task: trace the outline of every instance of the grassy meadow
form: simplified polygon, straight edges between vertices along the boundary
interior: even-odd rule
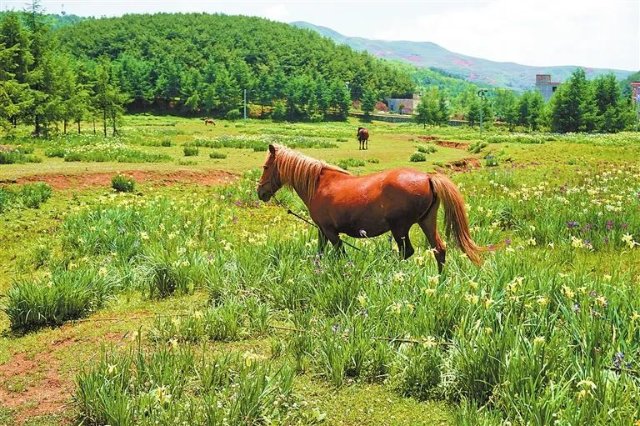
[[[0,142],[0,425],[282,424],[371,425],[631,425],[640,423],[640,134],[602,135],[510,134],[500,129],[426,128],[412,124],[370,123],[369,151],[359,151],[355,135],[358,123],[277,123],[249,120],[206,126],[201,120],[139,115],[126,117],[120,136],[105,139],[88,133],[32,141],[26,128]],[[275,141],[360,174],[401,166],[448,173],[465,194],[474,239],[482,245],[499,244],[478,268],[452,247],[442,276],[418,226],[411,231],[417,254],[402,262],[389,238],[345,239],[361,250],[347,249],[348,256],[317,255],[317,232],[276,204],[258,202],[255,190],[268,145]],[[293,192],[283,189],[277,198],[289,209],[304,215],[304,206]]]

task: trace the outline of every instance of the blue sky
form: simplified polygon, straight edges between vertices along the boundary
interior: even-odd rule
[[[126,13],[180,12],[201,12],[251,15],[265,17],[282,22],[305,21],[331,28],[346,35],[389,40],[431,41],[456,52],[488,59],[532,65],[566,65],[633,70],[640,70],[640,0],[460,0],[440,1],[395,0],[381,1],[373,0],[277,1],[255,0],[217,1],[117,1],[70,0],[54,1],[42,0],[47,12],[58,13],[62,10],[82,16],[117,16]],[[0,0],[0,10],[25,8],[26,0]]]

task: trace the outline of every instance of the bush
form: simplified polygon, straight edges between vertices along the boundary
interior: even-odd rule
[[[112,179],[112,188],[118,192],[133,192],[135,188],[135,180],[131,177],[126,176],[121,174],[116,174]]]
[[[55,146],[45,150],[45,156],[51,158],[53,157],[64,158],[66,153],[65,149],[59,146]]]
[[[421,153],[425,153],[426,154],[430,153],[434,153],[438,150],[437,149],[435,146],[431,145],[418,145],[417,147],[417,151]]]
[[[39,208],[41,204],[50,198],[52,193],[51,187],[47,184],[42,182],[31,184],[26,184],[21,187],[17,194],[17,196],[23,206],[34,209]]]
[[[493,155],[490,154],[485,157],[485,166],[490,167],[494,167],[498,166],[498,162],[497,158]]]
[[[242,116],[241,112],[239,110],[235,109],[228,111],[225,116],[226,119],[232,121],[234,121],[240,119]]]
[[[172,145],[172,143],[170,139],[168,138],[164,138],[161,142],[161,146],[164,147],[171,147]]]
[[[227,155],[221,152],[216,151],[212,151],[209,155],[210,158],[213,159],[226,159],[227,157]]]
[[[38,163],[42,162],[42,159],[33,155],[29,155],[24,153],[17,149],[9,151],[0,151],[0,164],[11,164],[34,163]],[[34,150],[31,148],[31,152]]]
[[[413,162],[424,162],[426,161],[426,157],[424,153],[418,152],[414,152],[410,157],[410,161]]]
[[[197,146],[191,145],[184,145],[183,150],[185,156],[195,156],[199,155],[199,150]]]
[[[487,145],[487,143],[482,141],[479,141],[474,143],[469,146],[468,151],[475,154],[480,153],[480,151],[486,147]]]
[[[361,167],[365,166],[365,161],[351,158],[340,160],[337,163],[338,166],[346,170],[351,167]]]

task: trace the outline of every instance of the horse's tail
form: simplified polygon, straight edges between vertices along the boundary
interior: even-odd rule
[[[486,251],[486,248],[478,246],[471,238],[469,230],[469,223],[465,207],[464,199],[455,184],[446,176],[442,174],[430,175],[431,182],[436,196],[442,200],[444,206],[445,216],[445,224],[447,235],[452,233],[458,245],[469,258],[473,262],[478,265],[481,263],[481,252]]]

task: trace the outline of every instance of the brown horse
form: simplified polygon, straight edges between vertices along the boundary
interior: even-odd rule
[[[409,230],[416,222],[420,225],[434,251],[440,273],[445,262],[446,246],[437,233],[437,214],[440,203],[444,205],[446,230],[452,233],[458,245],[474,263],[479,264],[481,260],[480,254],[485,248],[477,246],[470,237],[467,215],[463,198],[453,182],[441,173],[431,175],[409,169],[394,169],[364,176],[354,176],[339,168],[301,154],[281,145],[269,145],[269,154],[263,167],[264,171],[257,187],[258,198],[266,202],[284,185],[291,186],[304,202],[320,231],[320,250],[324,250],[328,239],[337,249],[342,249],[341,233],[358,238],[376,237],[390,230],[404,259],[415,253],[409,238]]]
[[[362,127],[358,127],[357,136],[357,138],[359,142],[359,150],[368,149],[368,145],[369,133],[367,129]]]
[[[205,118],[204,121],[205,125],[211,124],[215,126],[215,123],[213,119],[209,118]]]

